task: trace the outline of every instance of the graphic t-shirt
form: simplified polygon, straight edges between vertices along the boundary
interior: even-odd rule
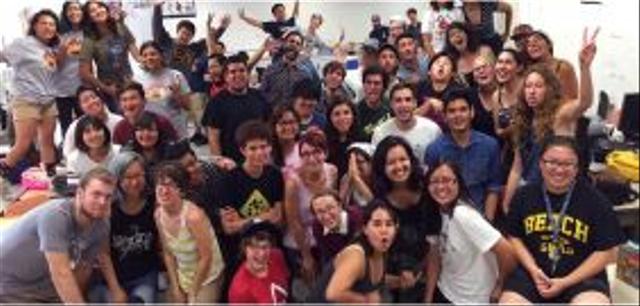
[[[97,38],[88,35],[84,37],[80,59],[82,61],[94,61],[97,68],[97,77],[103,82],[110,84],[122,85],[132,77],[132,69],[129,62],[129,56],[128,51],[130,45],[135,43],[135,39],[130,32],[125,26],[118,24],[118,33],[115,35],[109,35]]]
[[[546,208],[541,184],[529,184],[519,189],[511,202],[507,230],[508,234],[521,239],[535,260],[537,265],[550,277],[561,277],[569,274],[581,264],[593,253],[597,251],[603,251],[623,243],[626,239],[620,227],[619,222],[608,200],[584,180],[579,178],[575,186],[565,215],[560,222],[559,238],[557,244],[552,243],[552,234]],[[557,219],[566,195],[553,196],[549,196],[553,212],[553,217]],[[555,245],[558,245],[560,258],[557,264],[556,273],[551,273],[552,265],[550,254]],[[607,280],[603,270],[597,277]]]
[[[262,176],[256,179],[248,175],[242,167],[238,167],[230,172],[224,180],[224,194],[221,206],[230,206],[237,210],[242,218],[254,218],[267,211],[278,202],[283,202],[284,182],[281,172],[273,166],[265,166]]]

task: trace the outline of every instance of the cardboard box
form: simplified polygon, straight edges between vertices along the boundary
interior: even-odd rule
[[[631,241],[629,241],[625,244],[621,246],[620,245],[617,263],[616,273],[616,277],[626,283],[638,289],[639,285],[639,245]]]

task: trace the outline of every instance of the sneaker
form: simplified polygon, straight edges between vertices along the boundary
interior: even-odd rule
[[[191,137],[190,141],[196,145],[200,146],[208,143],[208,140],[206,136],[205,136],[201,133],[197,132]]]

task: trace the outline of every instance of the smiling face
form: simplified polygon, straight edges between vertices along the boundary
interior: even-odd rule
[[[393,112],[395,116],[395,119],[402,123],[408,123],[412,121],[414,117],[414,111],[417,107],[416,100],[413,93],[411,89],[406,88],[402,89],[396,90],[393,94],[391,106]]]
[[[140,196],[144,190],[146,184],[144,167],[140,161],[133,161],[128,167],[125,171],[122,176],[119,180],[120,187],[123,192],[125,196]]]
[[[82,21],[83,15],[81,6],[79,2],[73,2],[68,5],[68,6],[65,12],[65,14],[70,23],[75,25],[79,25]]]
[[[364,225],[363,232],[369,242],[375,251],[381,253],[387,252],[393,243],[397,230],[397,225],[387,209],[378,208],[373,212],[369,221]]]
[[[248,84],[248,74],[246,64],[242,63],[228,63],[227,68],[225,72],[225,82],[228,88],[234,92],[242,92],[247,88]]]
[[[190,43],[194,36],[194,33],[190,31],[187,27],[180,27],[177,32],[177,40],[178,44],[186,46]]]
[[[268,163],[270,158],[272,148],[270,144],[267,140],[263,139],[253,139],[246,142],[244,146],[239,149],[245,158],[245,163],[257,167],[262,167]]]
[[[311,203],[311,208],[320,224],[324,227],[330,229],[335,229],[339,228],[340,224],[340,213],[342,212],[342,208],[341,204],[337,201],[335,197],[331,195],[325,195],[320,197],[315,198]]]
[[[578,172],[578,157],[572,149],[564,146],[552,146],[546,150],[540,158],[539,165],[546,188],[555,193],[562,193],[566,192],[574,181]]]
[[[138,91],[132,89],[124,92],[119,96],[119,101],[124,117],[131,122],[134,122],[142,112],[144,109],[144,105],[145,103],[143,98]]]
[[[336,89],[340,88],[343,82],[345,76],[342,70],[338,69],[334,69],[334,70],[328,72],[324,80],[326,86],[330,89]]]
[[[111,211],[112,197],[115,189],[114,185],[106,183],[99,179],[93,179],[84,187],[79,187],[77,196],[81,205],[82,213],[91,219],[95,220],[106,219],[111,215]]]
[[[317,103],[317,100],[309,98],[299,97],[295,97],[293,104],[293,108],[297,115],[303,120],[310,118],[312,116]]]
[[[469,102],[463,99],[457,99],[451,101],[446,104],[445,109],[445,118],[447,125],[452,133],[463,133],[469,131],[471,128],[472,123],[474,114]]]
[[[245,244],[244,250],[246,261],[245,261],[247,269],[254,274],[260,274],[265,272],[268,270],[270,255],[270,251],[272,246],[270,241],[267,239],[260,239],[255,236],[250,238],[245,238],[249,240]]]
[[[501,52],[498,57],[495,67],[496,79],[500,84],[504,84],[510,81],[515,78],[519,70],[519,67],[515,58],[513,54],[509,52]]]
[[[335,128],[339,134],[344,135],[348,134],[354,123],[354,114],[350,106],[344,103],[334,107],[331,111],[330,116],[331,123]]]
[[[534,109],[540,106],[543,102],[545,98],[547,88],[545,81],[542,75],[536,72],[532,72],[527,75],[525,79],[524,86],[525,103],[531,108]]]
[[[48,42],[57,36],[57,27],[56,20],[52,17],[48,15],[40,15],[39,17],[33,26],[34,34],[35,32],[35,37],[44,42]]]
[[[292,111],[286,111],[276,123],[275,126],[275,131],[276,135],[279,140],[290,141],[294,141],[298,135],[299,129],[299,123],[297,119]]]
[[[107,22],[109,18],[109,13],[108,8],[106,4],[95,1],[93,2],[89,2],[88,7],[89,17],[92,22],[98,24],[103,24]]]
[[[159,132],[155,123],[149,127],[139,128],[135,131],[134,135],[136,140],[141,147],[145,150],[153,150],[158,143],[159,139]]]
[[[324,163],[326,160],[326,152],[321,148],[312,146],[308,143],[304,143],[300,145],[300,150],[299,154],[302,160],[302,165],[312,171],[320,171],[324,168]]]
[[[164,209],[177,210],[178,206],[182,205],[181,193],[179,188],[175,182],[169,178],[165,177],[157,181],[155,189],[156,199],[159,206]]]
[[[390,181],[395,184],[401,184],[407,182],[410,176],[412,168],[409,152],[406,151],[404,147],[400,145],[396,145],[389,150],[386,157],[385,164],[385,174]]]
[[[104,111],[104,105],[100,97],[96,93],[95,91],[91,90],[85,90],[79,94],[78,99],[79,104],[82,111],[87,115],[95,117],[101,117]]]
[[[141,50],[142,62],[144,68],[150,71],[155,71],[163,67],[163,57],[160,51],[153,47],[149,46]]]
[[[96,127],[92,125],[88,125],[83,131],[82,136],[83,141],[87,146],[90,150],[93,149],[98,149],[103,148],[108,140],[106,138],[103,129],[99,127]]]
[[[436,170],[434,170],[428,180],[428,190],[431,196],[442,210],[449,210],[454,202],[458,199],[460,191],[459,184],[454,172],[447,164],[439,166]]]

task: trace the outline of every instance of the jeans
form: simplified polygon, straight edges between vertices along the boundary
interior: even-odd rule
[[[127,282],[124,282],[120,284],[127,294],[128,296],[128,303],[156,303],[158,290],[157,283],[158,285],[158,271],[152,271],[142,276]],[[108,303],[112,301],[108,287],[103,281],[98,283],[95,283],[89,291],[89,301],[95,303]]]

